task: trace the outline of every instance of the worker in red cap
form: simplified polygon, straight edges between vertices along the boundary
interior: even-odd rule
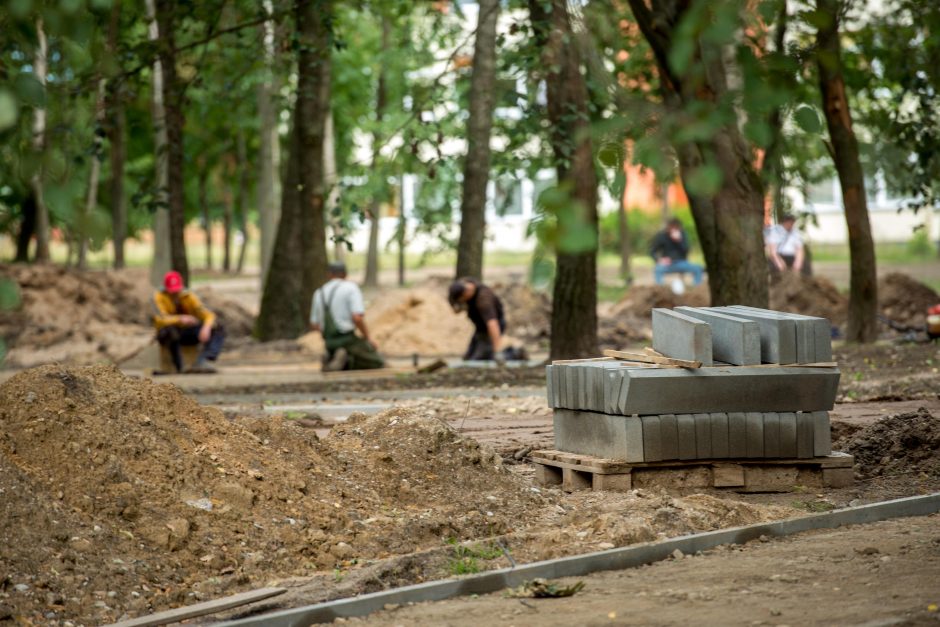
[[[153,322],[156,329],[158,342],[170,351],[177,372],[182,372],[183,368],[182,361],[181,346],[189,346],[202,345],[202,349],[195,363],[187,372],[196,373],[213,373],[217,370],[211,365],[219,356],[224,340],[224,330],[218,322],[215,314],[203,306],[199,298],[193,293],[185,289],[181,274],[174,270],[165,273],[163,289],[156,292],[154,296],[155,312],[153,316]]]

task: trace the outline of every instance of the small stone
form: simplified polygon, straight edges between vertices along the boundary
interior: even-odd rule
[[[874,555],[880,552],[878,548],[872,546],[868,546],[861,549],[856,549],[856,552],[863,555]]]
[[[782,613],[780,610],[776,609],[771,609],[770,612],[771,615],[776,617],[782,615]]]
[[[759,538],[759,541],[765,543],[770,541],[769,537],[765,535],[762,534]]]
[[[615,548],[615,544],[608,542],[603,542],[598,544],[598,548],[602,550],[607,550]]]
[[[28,591],[31,587],[27,584],[22,583],[14,585],[14,590],[22,593]]]
[[[672,557],[675,559],[681,559],[684,557],[684,553],[679,549],[677,547],[672,553]]]
[[[28,392],[25,398],[25,403],[30,404],[34,403],[37,399],[37,396],[35,392],[31,391],[29,392]]]

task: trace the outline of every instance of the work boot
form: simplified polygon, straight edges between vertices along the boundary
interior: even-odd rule
[[[209,363],[207,359],[201,354],[197,359],[197,360],[187,372],[193,374],[212,374],[217,373],[217,369]]]
[[[348,358],[348,353],[345,348],[338,348],[323,366],[323,371],[328,372],[339,371],[343,370],[346,366]]]

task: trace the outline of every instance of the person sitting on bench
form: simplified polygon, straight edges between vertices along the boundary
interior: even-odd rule
[[[671,218],[667,224],[666,228],[656,234],[652,241],[650,253],[656,263],[654,272],[656,284],[663,285],[665,274],[680,273],[692,273],[695,286],[701,284],[703,277],[703,266],[687,261],[689,246],[687,237],[678,218]]]

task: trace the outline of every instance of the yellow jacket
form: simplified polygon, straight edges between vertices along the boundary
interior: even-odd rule
[[[154,298],[155,312],[152,319],[154,325],[157,330],[170,326],[181,326],[180,315],[190,315],[199,319],[202,324],[214,325],[216,316],[213,312],[204,307],[200,300],[195,294],[185,290],[179,294],[179,302],[178,306],[174,303],[173,296],[161,290],[155,293]]]

